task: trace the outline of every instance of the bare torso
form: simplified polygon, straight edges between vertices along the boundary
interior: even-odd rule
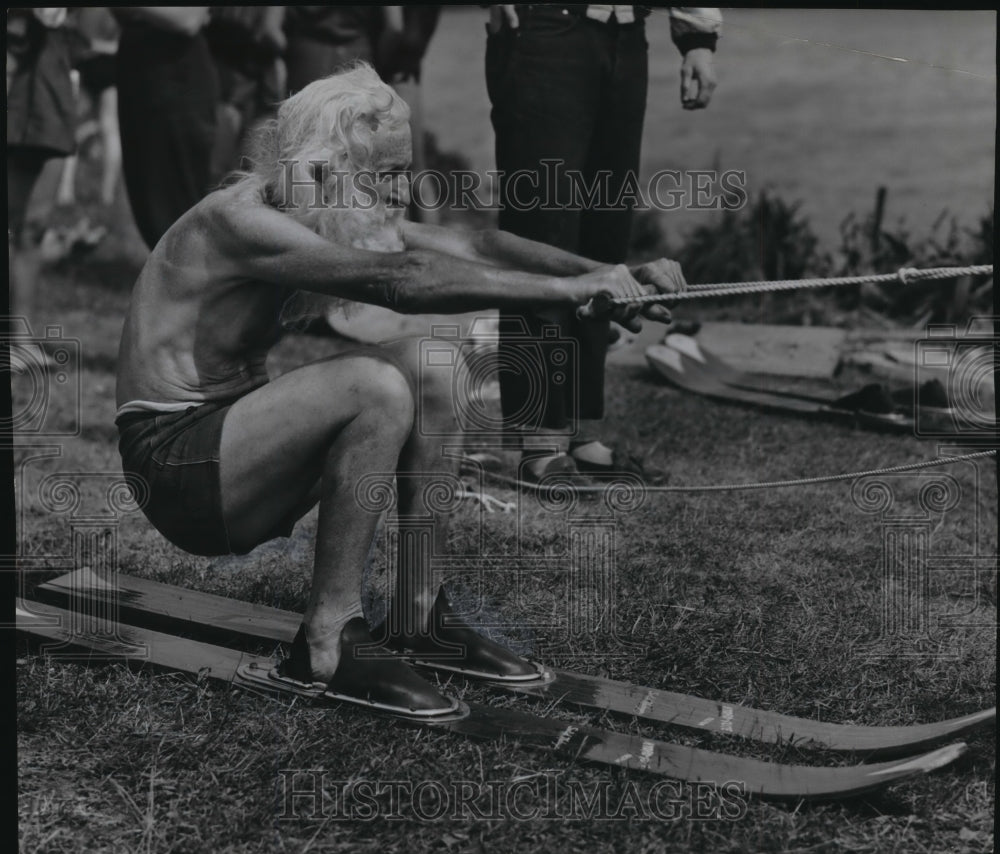
[[[248,193],[246,188],[234,187],[213,193],[177,221],[152,251],[136,283],[123,331],[118,362],[117,406],[137,401],[159,404],[195,403],[239,396],[267,382],[265,356],[280,334],[278,315],[289,290],[271,283],[253,281],[237,274],[232,254],[212,212],[220,205],[263,205],[258,194]]]
[[[117,403],[120,410],[176,410],[188,404],[240,397],[267,383],[265,357],[280,335],[279,317],[283,303],[297,289],[333,298],[384,306],[403,313],[456,313],[529,304],[578,306],[599,293],[634,295],[644,292],[624,267],[613,268],[509,235],[484,239],[483,235],[404,221],[402,215],[408,193],[395,198],[392,180],[379,182],[379,208],[344,209],[331,203],[310,228],[312,204],[283,212],[263,202],[261,184],[250,179],[210,194],[178,220],[155,246],[137,280],[123,330],[119,355]],[[391,174],[409,165],[408,147],[387,132],[387,141],[373,156],[377,174]]]

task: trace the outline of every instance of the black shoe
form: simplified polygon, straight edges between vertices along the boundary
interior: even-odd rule
[[[498,682],[528,683],[551,678],[542,667],[519,656],[480,634],[456,617],[443,589],[439,592],[431,611],[429,632],[417,635],[389,634],[393,621],[389,614],[383,627],[387,645],[398,650],[419,666],[448,673],[457,673],[469,678]]]
[[[578,461],[569,454],[562,453],[550,457],[540,474],[536,474],[530,463],[540,457],[529,455],[522,455],[520,466],[520,482],[531,488],[537,487],[541,489],[548,487],[557,489],[564,486],[587,489],[594,486],[593,482],[582,470],[578,465]]]
[[[575,457],[571,448],[570,456],[581,473],[597,482],[602,482],[632,478],[638,478],[645,485],[664,485],[669,478],[667,474],[660,470],[645,466],[638,457],[621,451],[613,446],[612,451],[612,462],[608,464],[599,464]]]
[[[357,617],[348,621],[342,630],[340,662],[332,679],[325,685],[314,681],[304,626],[300,626],[292,645],[289,657],[283,660],[272,674],[274,680],[287,682],[314,695],[355,703],[404,717],[428,720],[461,715],[462,707],[457,700],[445,696],[398,657],[376,644],[363,618]]]

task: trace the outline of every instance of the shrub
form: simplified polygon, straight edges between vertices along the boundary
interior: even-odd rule
[[[650,211],[636,216],[632,239],[632,255],[645,258],[659,253],[679,260],[690,284],[858,275],[893,272],[902,267],[930,267],[992,264],[994,228],[993,206],[972,228],[964,228],[945,210],[924,237],[915,237],[902,221],[889,228],[881,222],[887,192],[880,187],[873,210],[861,217],[851,212],[840,223],[840,244],[831,253],[824,250],[808,219],[800,211],[801,201],[790,202],[767,190],[740,211],[724,211],[713,223],[697,226],[677,248],[668,247],[660,217]],[[922,326],[930,322],[959,322],[973,315],[992,313],[992,276],[920,282],[904,287],[894,283],[756,295],[714,300],[708,312],[719,319],[798,324],[859,325],[862,319]]]

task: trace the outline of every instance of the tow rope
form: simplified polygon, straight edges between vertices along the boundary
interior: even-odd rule
[[[946,279],[993,274],[993,264],[956,267],[943,267],[923,269],[902,267],[896,273],[874,274],[834,278],[809,278],[794,280],[754,281],[692,285],[684,292],[618,297],[613,297],[606,293],[599,294],[580,312],[583,317],[604,315],[614,305],[641,305],[703,298],[815,288],[869,284],[881,284],[897,282],[905,285],[924,280]]]

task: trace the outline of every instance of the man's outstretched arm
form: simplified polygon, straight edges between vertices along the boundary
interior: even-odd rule
[[[214,242],[235,276],[388,307],[401,313],[455,313],[528,304],[582,305],[603,291],[616,296],[638,295],[652,291],[639,285],[622,266],[596,265],[598,269],[573,276],[519,272],[433,248],[408,248],[401,252],[382,253],[334,244],[274,209],[233,199],[204,207],[204,230],[215,237]],[[621,312],[631,317],[635,311]]]
[[[531,273],[560,276],[574,276],[610,269],[612,265],[604,264],[549,245],[498,230],[465,231],[406,221],[403,228],[403,234],[408,246],[437,252],[510,270],[521,270]],[[686,291],[687,285],[679,264],[666,258],[630,268],[631,275],[643,285],[652,285],[660,294]],[[671,314],[661,306],[651,305],[643,313],[651,319],[669,322]]]
[[[403,225],[403,235],[408,247],[429,250],[504,269],[556,276],[574,276],[592,272],[610,266],[546,244],[494,229],[470,231],[405,221]]]

